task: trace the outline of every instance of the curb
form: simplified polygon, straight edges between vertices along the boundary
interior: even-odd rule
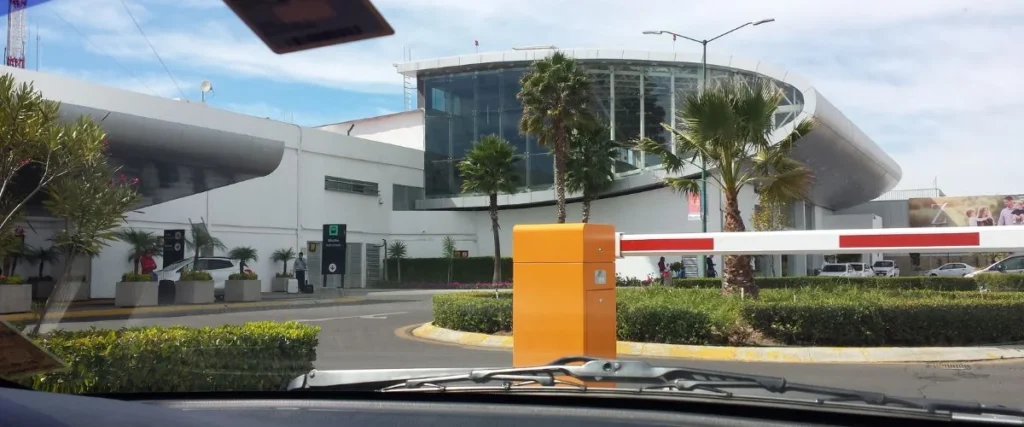
[[[109,320],[131,318],[173,317],[177,316],[210,314],[236,312],[257,311],[285,307],[316,307],[340,305],[351,303],[362,302],[365,298],[349,297],[340,297],[328,299],[317,299],[309,298],[288,300],[206,304],[196,305],[178,305],[139,307],[85,309],[65,312],[59,317],[60,322],[98,320]],[[0,320],[9,321],[29,321],[37,319],[35,313],[18,313],[14,314],[0,315]]]
[[[869,347],[865,348],[845,347],[739,347],[678,345],[619,341],[617,347],[618,356],[632,356],[719,361],[794,363],[894,363],[987,361],[1024,358],[1024,349],[993,347]],[[430,322],[413,329],[410,334],[422,339],[471,347],[512,350],[513,337],[456,331],[435,326]]]

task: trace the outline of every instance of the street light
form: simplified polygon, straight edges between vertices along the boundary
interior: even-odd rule
[[[756,21],[747,22],[721,34],[709,39],[700,40],[669,31],[661,30],[654,30],[642,31],[646,35],[672,35],[674,40],[680,38],[692,41],[702,45],[702,75],[700,87],[701,92],[705,89],[707,78],[707,44],[721,38],[731,33],[748,26],[756,26],[768,23],[774,22],[775,18],[769,18]],[[701,171],[701,218],[702,232],[707,233],[707,177],[706,164],[702,158]],[[701,255],[698,260],[698,273],[700,277],[705,277],[705,256]]]

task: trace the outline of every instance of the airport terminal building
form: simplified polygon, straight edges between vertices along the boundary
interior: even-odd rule
[[[346,287],[360,287],[382,279],[382,245],[399,239],[407,244],[409,257],[440,257],[442,239],[450,235],[471,256],[491,256],[493,245],[485,195],[463,194],[456,166],[478,137],[495,133],[510,141],[525,158],[518,163],[523,185],[518,193],[499,196],[502,252],[510,255],[512,225],[554,221],[553,158],[535,139],[517,132],[522,108],[515,95],[530,62],[550,54],[546,49],[484,53],[397,64],[398,72],[415,82],[415,108],[400,113],[313,128],[95,85],[27,70],[7,68],[20,80],[33,82],[46,98],[62,101],[62,113],[67,119],[88,113],[108,131],[112,156],[126,174],[139,178],[143,204],[128,214],[128,226],[161,234],[163,230],[187,228],[189,221],[205,221],[211,233],[230,247],[253,246],[261,256],[252,268],[265,279],[281,269],[269,259],[272,251],[283,248],[305,249],[310,242],[320,242],[322,224],[347,224]],[[794,154],[817,174],[809,202],[792,206],[793,229],[883,228],[881,217],[871,213],[839,214],[835,212],[863,204],[894,188],[901,178],[901,167],[802,77],[758,61],[710,55],[708,79],[762,76],[776,80],[786,96],[775,117],[779,137],[801,119],[814,116],[819,124]],[[610,124],[610,136],[619,141],[641,137],[670,142],[660,123],[674,124],[676,109],[686,94],[699,89],[700,55],[626,50],[571,49],[562,51],[580,60],[591,76],[595,112]],[[660,159],[624,149],[616,163],[617,182],[593,205],[592,222],[609,223],[624,233],[700,232],[701,221],[690,214],[687,199],[663,187]],[[130,269],[127,246],[116,241],[97,258],[76,260],[75,274],[87,276],[92,298],[111,298],[120,275]],[[774,257],[756,267],[762,274],[804,275],[821,263],[820,255]],[[50,232],[41,210],[32,208],[26,244],[43,245]],[[708,230],[721,231],[720,193],[708,186]],[[650,259],[625,261],[617,268],[623,273],[643,276],[650,267]],[[748,222],[758,199],[749,189],[739,204]],[[339,286],[341,282],[314,275],[310,279],[315,285]],[[579,218],[579,203],[569,204],[569,221]],[[310,254],[310,270],[319,270],[317,254]],[[32,275],[30,266],[22,266],[24,276]]]

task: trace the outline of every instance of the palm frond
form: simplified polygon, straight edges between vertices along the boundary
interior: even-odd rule
[[[701,190],[701,183],[699,180],[688,178],[680,178],[670,177],[664,179],[665,185],[678,193],[685,194],[700,194]]]

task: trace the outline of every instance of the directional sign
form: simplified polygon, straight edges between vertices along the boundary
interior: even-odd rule
[[[345,270],[346,250],[347,236],[345,224],[324,224],[323,228],[321,260],[321,274],[326,275],[345,275]]]
[[[163,239],[163,247],[162,262],[164,268],[174,263],[184,259],[185,230],[173,230],[164,230]]]

